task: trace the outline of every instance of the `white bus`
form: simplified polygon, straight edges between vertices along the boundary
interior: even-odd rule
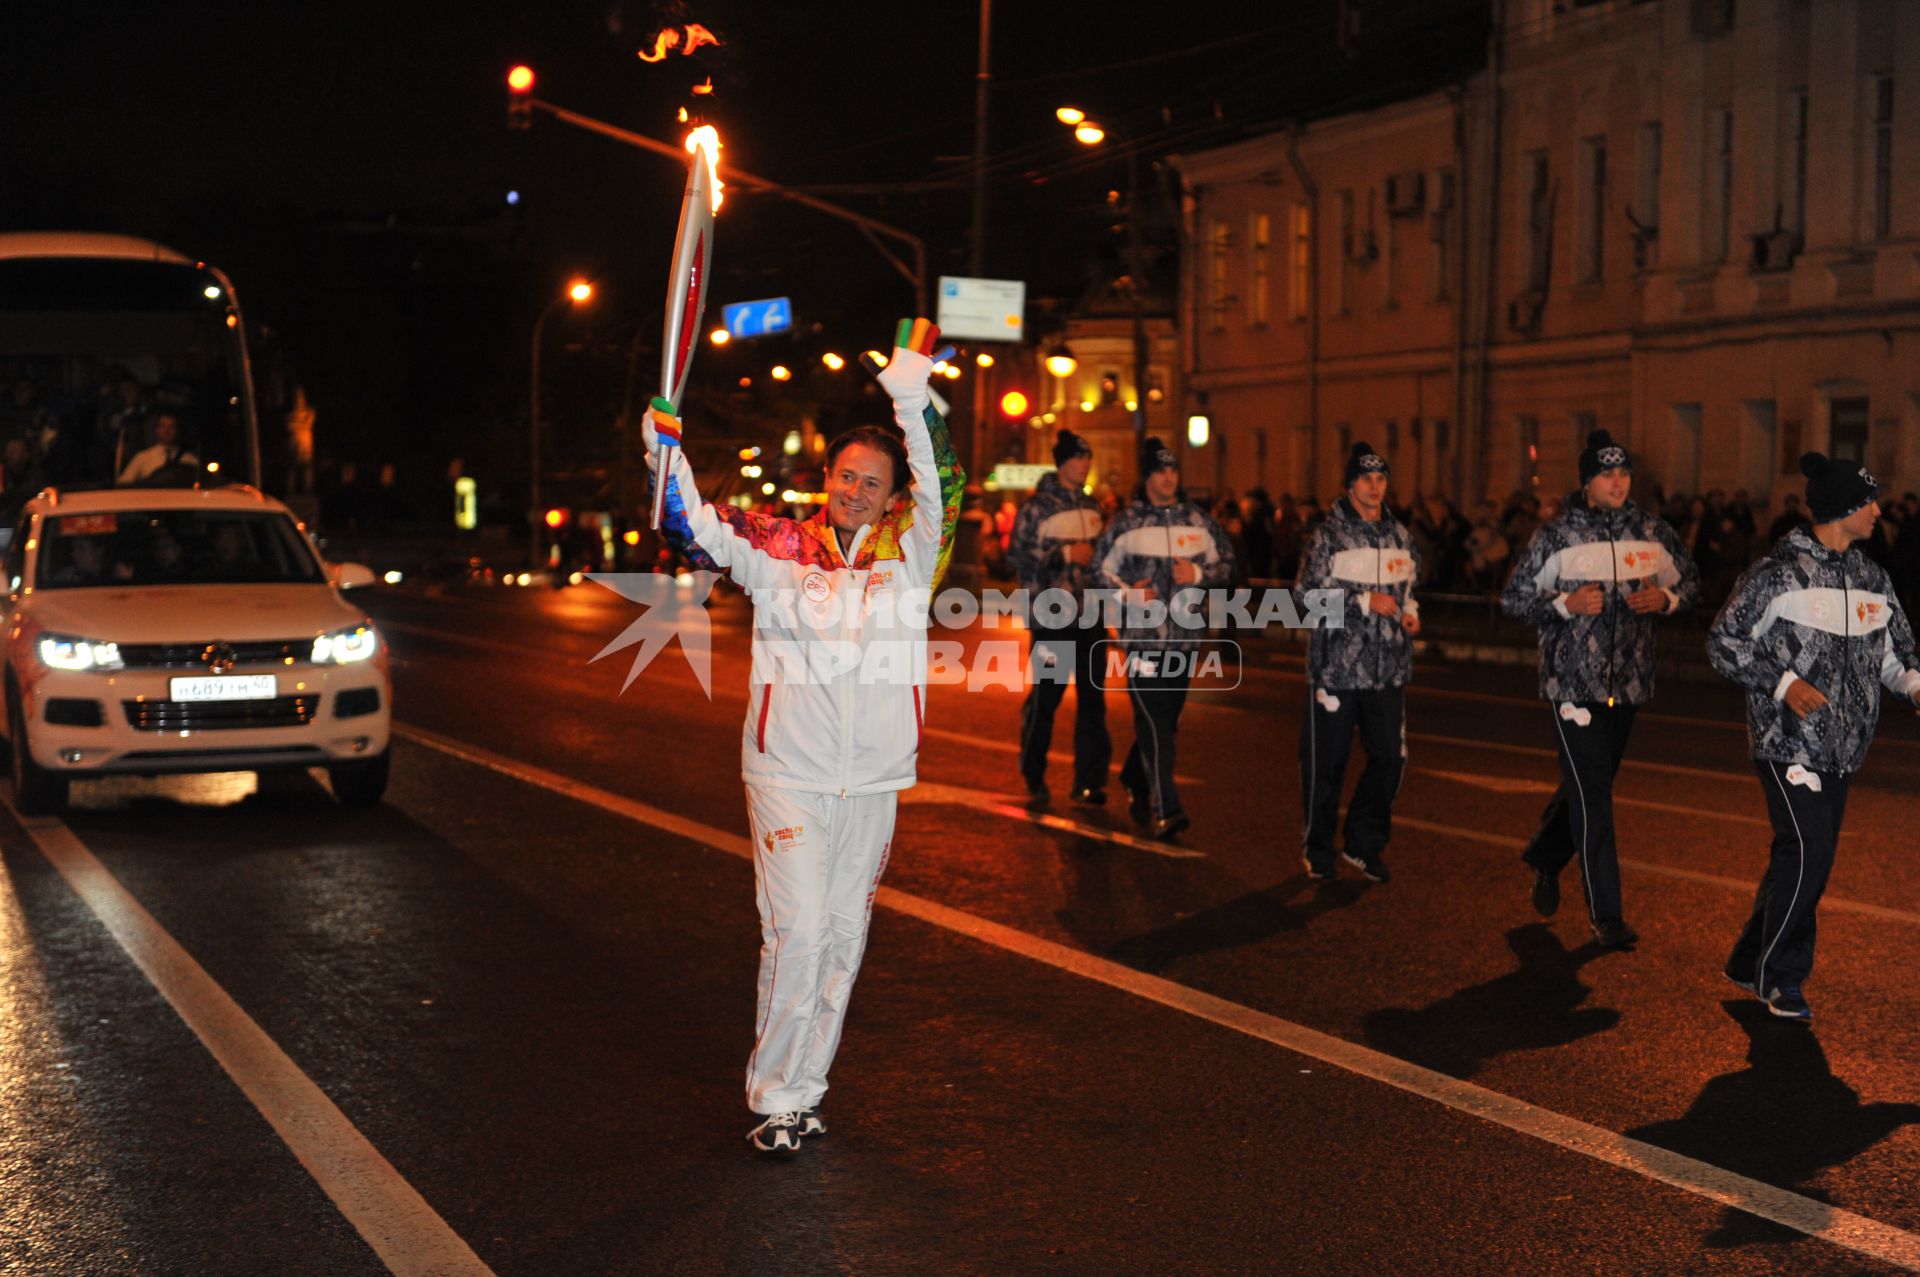
[[[126,235],[78,232],[0,233],[0,511],[8,517],[30,496],[24,485],[105,486],[124,478],[133,457],[156,444],[156,433],[173,436],[161,452],[169,464],[141,475],[143,483],[172,486],[240,482],[259,485],[262,472],[256,400],[246,341],[247,327],[229,279],[216,268],[157,243]]]

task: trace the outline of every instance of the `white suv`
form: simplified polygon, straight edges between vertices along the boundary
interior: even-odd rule
[[[376,803],[388,784],[391,687],[387,654],[367,615],[341,597],[340,588],[371,583],[373,574],[360,565],[325,565],[288,508],[252,488],[237,486],[214,489],[45,490],[26,505],[5,552],[4,682],[15,800],[23,814],[55,813],[66,804],[70,779],[95,776],[326,767],[336,798],[350,806]]]

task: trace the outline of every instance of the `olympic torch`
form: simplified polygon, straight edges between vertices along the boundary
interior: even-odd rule
[[[717,170],[720,141],[713,126],[701,126],[687,137],[686,148],[693,156],[684,193],[666,299],[661,368],[661,390],[655,405],[663,401],[677,417],[700,334],[708,290],[715,214],[722,201],[722,186]],[[672,456],[667,450],[680,444],[668,431],[660,431],[653,458],[655,475],[650,527],[659,529]]]

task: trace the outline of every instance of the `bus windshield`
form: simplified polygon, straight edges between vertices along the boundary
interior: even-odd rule
[[[9,515],[41,486],[258,482],[258,449],[241,316],[222,274],[153,245],[154,255],[9,255],[9,236],[0,236],[0,518]]]

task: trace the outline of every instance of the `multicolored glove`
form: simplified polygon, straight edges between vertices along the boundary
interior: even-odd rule
[[[923,317],[910,320],[902,318],[897,326],[894,347],[887,365],[876,378],[892,399],[897,417],[905,413],[917,417],[930,402],[929,384],[933,362],[931,356],[938,343],[939,331],[937,325]]]
[[[653,466],[657,447],[662,446],[673,448],[681,445],[682,427],[678,418],[674,415],[671,404],[659,397],[654,397],[646,413],[642,417],[642,428],[647,464]]]

